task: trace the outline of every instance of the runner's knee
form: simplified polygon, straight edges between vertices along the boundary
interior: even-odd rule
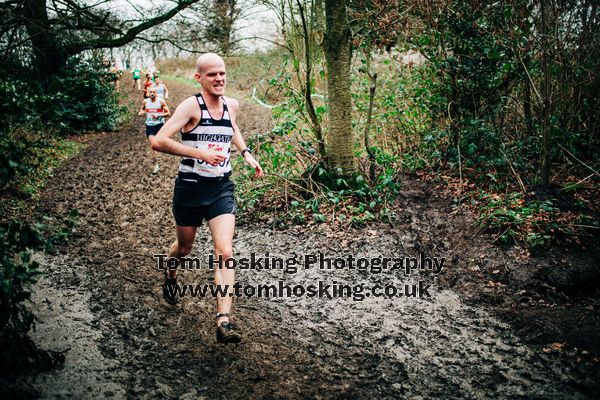
[[[176,250],[178,258],[179,257],[187,256],[187,255],[191,253],[192,247],[192,245],[191,244],[181,243],[177,243]]]
[[[231,258],[233,254],[232,250],[232,246],[215,246],[215,254],[220,255],[222,255],[224,260]]]

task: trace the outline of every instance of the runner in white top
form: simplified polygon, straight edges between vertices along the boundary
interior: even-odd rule
[[[165,117],[170,116],[170,111],[165,101],[157,97],[157,92],[156,87],[150,86],[148,89],[148,95],[149,97],[143,100],[138,115],[141,116],[146,115],[146,135],[148,138],[151,146],[155,136],[165,123]],[[157,160],[156,153],[151,147],[151,153],[153,161],[155,164],[152,174],[156,174],[160,169]]]
[[[164,83],[161,78],[156,77],[154,82],[156,87],[158,98],[164,100],[168,100],[169,96],[168,88],[167,87]]]

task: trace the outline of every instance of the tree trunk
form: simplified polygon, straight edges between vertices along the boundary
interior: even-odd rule
[[[24,16],[25,26],[32,45],[34,58],[33,57],[34,67],[41,82],[47,87],[52,77],[60,73],[66,63],[67,57],[65,53],[59,45],[55,35],[50,26],[45,0],[25,0],[24,7]]]
[[[369,39],[365,46],[364,51],[366,63],[366,72],[370,79],[371,83],[369,89],[369,100],[364,135],[364,141],[365,147],[369,160],[369,178],[373,183],[375,179],[376,165],[376,158],[371,148],[371,145],[369,133],[371,125],[374,105],[374,100],[377,84],[377,72],[372,72],[371,67],[371,60],[372,56],[371,51],[371,42]]]
[[[325,6],[326,18],[325,53],[327,68],[327,79],[329,114],[329,129],[327,141],[327,147],[328,163],[330,167],[342,169],[343,174],[348,175],[357,171],[357,166],[354,155],[352,124],[352,112],[350,66],[351,51],[350,34],[347,19],[346,1],[325,0]]]
[[[534,133],[533,124],[533,117],[531,103],[531,84],[526,75],[524,78],[524,90],[523,109],[526,126],[527,134],[528,137],[532,137]]]
[[[371,80],[371,84],[369,90],[369,101],[367,114],[367,118],[365,127],[364,136],[365,147],[368,155],[369,161],[369,177],[372,182],[374,182],[376,177],[375,174],[376,159],[375,155],[372,150],[370,141],[369,132],[371,124],[377,81],[377,74],[376,72],[372,74],[369,71],[369,76]]]
[[[297,2],[297,3],[303,29],[305,64],[306,72],[304,90],[307,112],[311,121],[313,131],[317,140],[318,147],[320,156],[325,158],[327,154],[324,141],[320,122],[316,113],[312,99],[312,88],[311,84],[312,80],[311,76],[312,70],[312,60],[310,55],[314,53],[313,46],[314,41],[311,41],[311,33],[308,29],[303,6],[299,0]]]
[[[549,36],[551,32],[550,25],[548,19],[548,14],[551,10],[552,5],[545,1],[540,2],[541,12],[541,16],[543,40],[542,69],[543,78],[542,87],[542,124],[543,146],[543,152],[542,177],[543,185],[549,187],[549,180],[551,165],[551,137],[550,139],[551,130],[550,117],[551,113],[550,60],[550,43]]]

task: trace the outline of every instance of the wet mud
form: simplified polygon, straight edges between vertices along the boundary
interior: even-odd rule
[[[161,296],[162,274],[151,255],[165,253],[174,236],[171,202],[177,158],[159,154],[160,172],[154,175],[141,120],[134,120],[120,132],[84,136],[88,148],[61,168],[48,186],[35,212],[59,219],[74,207],[81,215],[73,237],[55,254],[37,254],[47,274],[34,288],[32,306],[39,320],[31,336],[41,348],[63,352],[65,365],[49,372],[23,375],[3,383],[28,396],[46,398],[154,398],[193,399],[248,398],[282,399],[321,398],[519,398],[580,399],[593,398],[598,389],[598,363],[593,360],[598,312],[598,302],[591,296],[573,299],[557,288],[540,290],[544,268],[551,264],[552,255],[520,259],[522,248],[499,248],[474,230],[471,217],[453,212],[445,193],[415,177],[406,177],[403,192],[395,207],[398,220],[347,230],[323,224],[275,229],[267,224],[246,223],[238,226],[234,243],[236,257],[266,254],[284,256],[323,253],[332,257],[350,254],[364,258],[425,256],[445,258],[444,269],[438,276],[426,271],[406,275],[401,269],[381,272],[348,269],[299,268],[294,274],[280,269],[240,269],[236,280],[247,285],[274,284],[283,279],[290,286],[316,284],[320,281],[355,286],[429,284],[431,297],[366,298],[361,299],[294,296],[287,298],[241,297],[234,300],[234,320],[243,336],[242,344],[225,346],[215,343],[214,298],[185,296],[174,306],[166,305]],[[254,106],[243,102],[247,117],[239,121],[246,134],[263,129],[264,118]],[[197,285],[213,282],[208,268],[180,272],[179,283]],[[200,228],[192,255],[203,259],[213,250],[207,227]],[[559,326],[568,312],[586,320],[578,334]],[[170,85],[175,104],[194,91],[173,81]],[[574,265],[583,258],[563,254]],[[555,324],[545,329],[541,315]],[[568,344],[551,347],[562,338]],[[523,320],[534,325],[523,330]],[[556,306],[545,308],[541,300]],[[553,320],[547,312],[557,311]]]

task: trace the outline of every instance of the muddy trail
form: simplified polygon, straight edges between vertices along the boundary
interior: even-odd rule
[[[157,269],[152,254],[165,253],[174,236],[171,199],[178,158],[159,154],[161,170],[154,176],[142,119],[134,119],[119,132],[81,137],[89,147],[59,169],[46,187],[35,213],[59,218],[75,207],[81,216],[73,237],[55,254],[36,254],[47,273],[34,288],[32,306],[39,320],[32,336],[41,348],[63,352],[66,359],[62,368],[3,381],[5,389],[22,398],[159,398],[164,399],[279,398],[517,398],[578,399],[593,398],[598,389],[598,364],[591,358],[598,329],[598,305],[594,299],[564,300],[552,310],[539,303],[544,293],[530,289],[528,305],[514,296],[554,260],[552,254],[520,261],[518,248],[498,249],[484,236],[476,235],[469,216],[451,214],[450,202],[433,186],[408,176],[396,207],[400,218],[391,224],[377,223],[363,229],[341,230],[326,224],[275,229],[267,224],[239,224],[234,241],[234,255],[262,254],[295,255],[323,253],[333,256],[350,253],[358,257],[401,257],[422,254],[446,259],[441,276],[350,270],[299,269],[295,274],[280,270],[240,270],[236,279],[245,284],[273,283],[283,279],[290,285],[313,285],[320,280],[345,284],[392,284],[398,287],[421,280],[431,285],[431,298],[335,298],[303,297],[275,298],[239,297],[234,304],[234,320],[243,335],[242,344],[225,346],[215,343],[214,299],[188,296],[169,307],[161,298],[162,272]],[[559,325],[567,313],[584,323],[590,334],[576,336],[589,350],[547,348],[568,332]],[[265,129],[264,110],[243,101],[240,124],[245,135]],[[179,283],[200,284],[212,282],[212,273],[205,269],[181,272]],[[192,255],[202,257],[213,251],[207,226],[201,227]],[[188,85],[167,81],[172,92],[171,107],[195,91]],[[542,265],[526,277],[524,265]],[[559,315],[543,330],[551,310]],[[578,257],[565,261],[577,265]]]

